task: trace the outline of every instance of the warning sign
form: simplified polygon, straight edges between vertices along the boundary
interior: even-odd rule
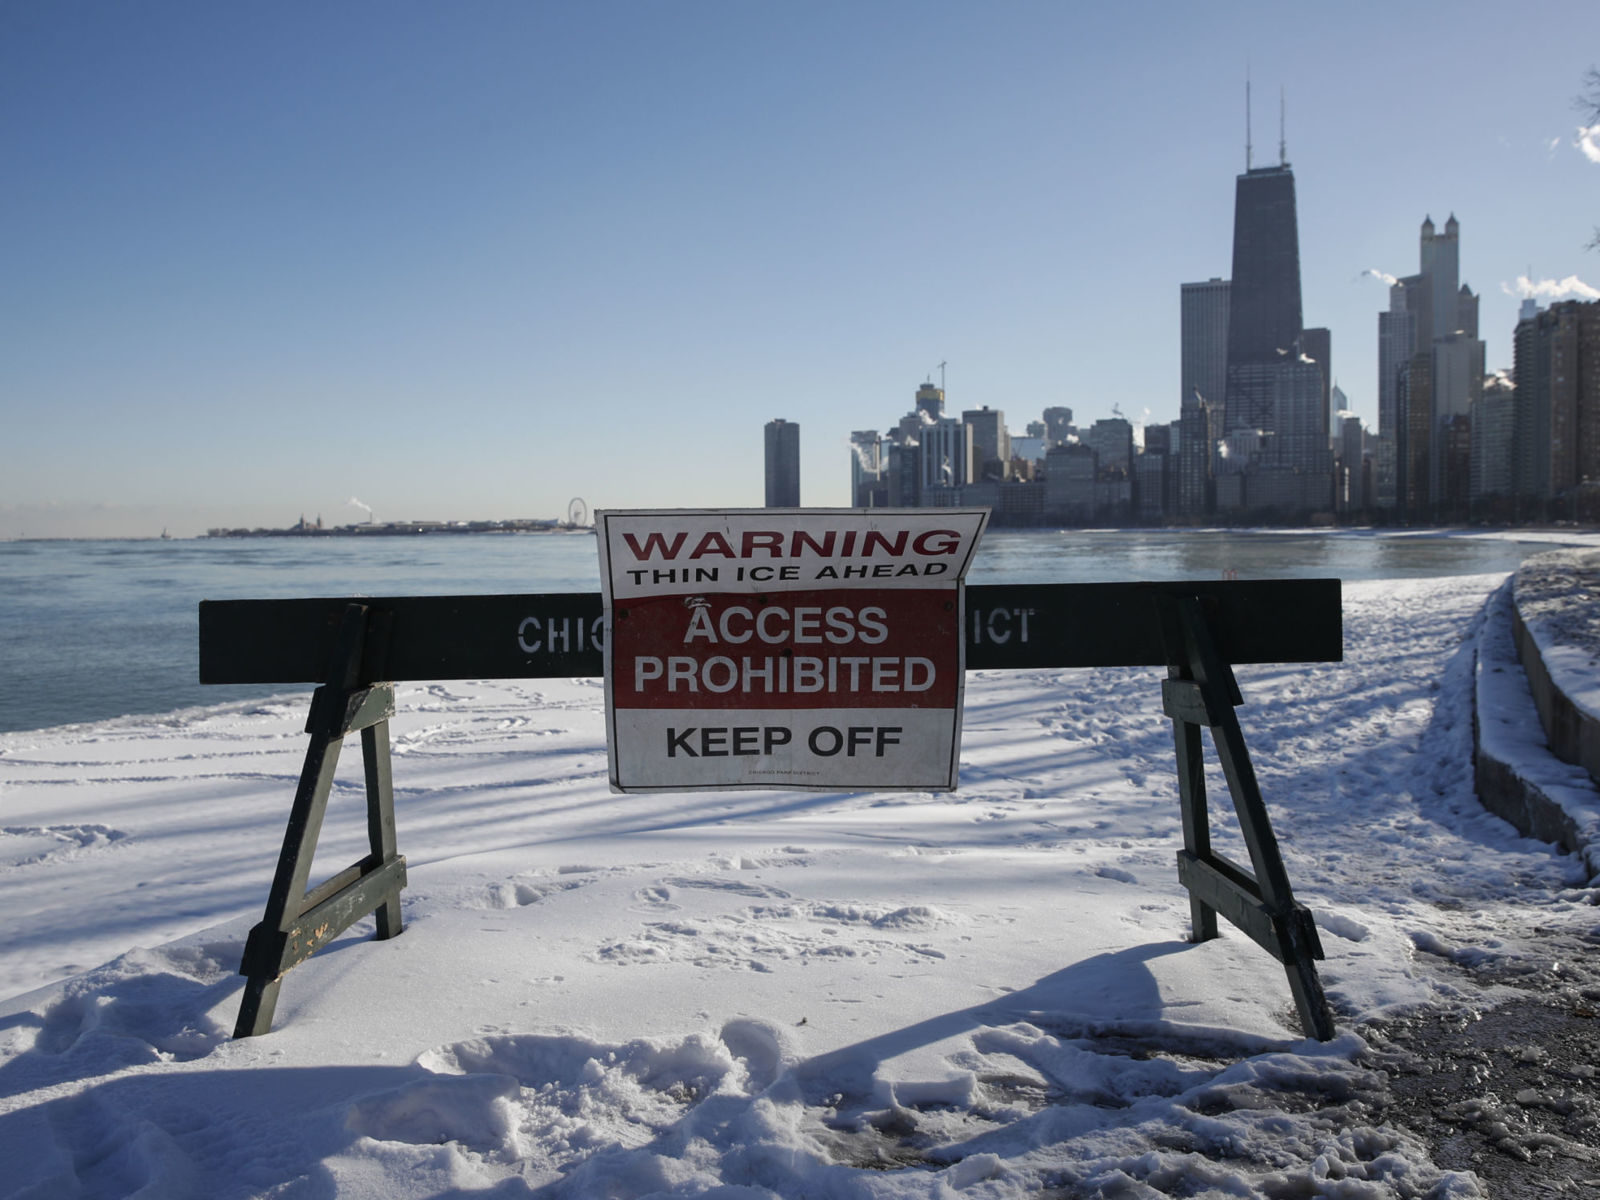
[[[962,583],[987,519],[987,510],[758,510],[601,511],[596,515],[607,626],[605,676],[611,784],[617,791],[725,788],[950,789],[956,786],[964,664]]]

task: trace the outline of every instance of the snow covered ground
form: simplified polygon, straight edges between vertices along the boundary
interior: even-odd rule
[[[1585,769],[1556,757],[1542,724],[1527,673],[1523,669],[1513,634],[1513,581],[1509,580],[1489,599],[1477,646],[1477,738],[1479,799],[1525,832],[1548,838],[1579,853],[1589,874],[1600,874],[1600,792]],[[1591,680],[1574,669],[1573,655],[1566,655],[1563,682],[1576,685],[1580,691],[1592,686]],[[1536,637],[1550,632],[1550,623],[1539,623],[1530,630]],[[1547,602],[1539,607],[1556,616],[1556,606]],[[1561,558],[1551,554],[1533,562],[1542,569],[1546,558]],[[1573,643],[1565,641],[1559,648],[1570,651]],[[1600,674],[1590,665],[1588,675]],[[1578,600],[1574,606],[1591,607]]]
[[[1471,789],[1473,634],[1498,575],[1345,585],[1346,663],[1241,669],[1242,721],[1298,897],[1316,913],[1328,956],[1321,971],[1344,1034],[1327,1045],[1302,1039],[1280,966],[1237,931],[1193,947],[1173,856],[1181,841],[1170,736],[1154,671],[976,673],[969,676],[960,790],[953,794],[714,793],[616,797],[607,791],[599,680],[403,685],[393,731],[400,848],[411,864],[403,937],[375,944],[367,921],[287,976],[272,1035],[232,1042],[243,938],[263,904],[304,748],[304,696],[0,737],[0,1013],[0,1195],[20,1197],[581,1197],[1484,1196],[1479,1177],[1439,1166],[1428,1143],[1382,1118],[1384,1078],[1358,1025],[1410,1011],[1485,1007],[1542,972],[1582,982],[1585,968],[1550,952],[1600,941],[1600,911],[1580,859],[1520,836],[1477,804]],[[365,853],[359,754],[350,749],[317,861],[329,872]],[[1217,848],[1244,859],[1232,822],[1223,821]]]
[[[1600,554],[1593,549],[1567,549],[1543,554],[1525,564],[1517,576],[1517,603],[1529,635],[1533,639],[1554,685],[1588,722],[1600,721],[1600,604],[1595,603],[1600,589]]]

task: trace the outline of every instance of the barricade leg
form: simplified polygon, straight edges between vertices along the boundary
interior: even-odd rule
[[[368,609],[353,603],[345,611],[328,683],[315,692],[307,725],[310,740],[263,918],[250,932],[239,970],[247,979],[234,1036],[247,1037],[270,1032],[283,975],[367,914],[376,912],[379,938],[393,937],[401,931],[399,893],[406,883],[405,860],[396,850],[387,722],[395,710],[391,684],[360,684]],[[344,737],[361,731],[368,812],[369,855],[308,891],[307,884]]]
[[[1185,849],[1197,858],[1208,858],[1211,854],[1210,831],[1204,779],[1203,742],[1200,728],[1186,722],[1174,721],[1174,736],[1179,785],[1179,798]],[[1191,941],[1198,943],[1218,937],[1217,912],[1198,895],[1191,891]]]
[[[1242,699],[1231,669],[1217,654],[1197,598],[1162,596],[1159,601],[1169,660],[1169,678],[1163,682],[1164,710],[1173,721],[1186,848],[1178,853],[1179,878],[1190,892],[1194,941],[1217,936],[1216,914],[1226,917],[1283,964],[1304,1032],[1323,1041],[1335,1036],[1333,1020],[1314,963],[1324,955],[1311,913],[1295,900],[1235,712]],[[1205,803],[1200,729],[1209,728],[1254,870],[1248,870],[1212,850]]]
[[[392,771],[387,720],[361,730],[368,813],[369,846],[372,858],[379,863],[397,859],[397,850],[392,781]],[[397,936],[402,930],[400,902],[397,891],[376,908],[376,938],[382,940]]]

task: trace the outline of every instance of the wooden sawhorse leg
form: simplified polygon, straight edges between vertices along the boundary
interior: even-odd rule
[[[1314,963],[1325,956],[1311,912],[1295,900],[1234,709],[1243,702],[1231,669],[1219,656],[1197,598],[1164,595],[1159,598],[1170,672],[1163,684],[1164,710],[1173,722],[1185,848],[1178,853],[1179,878],[1190,894],[1194,942],[1218,937],[1217,915],[1222,914],[1283,964],[1305,1034],[1325,1041],[1335,1037],[1334,1022]],[[1205,793],[1202,730],[1209,727],[1251,860],[1253,873],[1212,850]]]
[[[387,721],[395,714],[393,685],[361,683],[369,609],[353,603],[345,611],[327,684],[315,691],[306,728],[311,738],[263,918],[249,933],[239,972],[248,977],[234,1034],[237,1039],[270,1032],[283,975],[370,912],[376,912],[377,939],[398,936],[402,928],[399,894],[406,884],[406,860],[397,853]],[[344,737],[361,732],[370,854],[307,892],[307,884]]]

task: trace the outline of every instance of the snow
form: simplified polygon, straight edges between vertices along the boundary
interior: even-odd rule
[[[1600,550],[1565,549],[1547,552],[1528,560],[1516,575],[1517,607],[1557,690],[1564,694],[1587,721],[1600,723],[1600,625]]]
[[[1549,811],[1539,817],[1565,825],[1568,846],[1576,844],[1594,882],[1600,883],[1600,794],[1585,768],[1562,761],[1547,750],[1547,741],[1526,676],[1520,664],[1512,632],[1513,585],[1509,580],[1491,596],[1478,640],[1476,674],[1479,753],[1504,764],[1519,777],[1524,793]]]
[[[1240,668],[1241,719],[1298,898],[1315,912],[1328,958],[1320,967],[1342,1034],[1326,1045],[1302,1038],[1281,966],[1239,933],[1187,945],[1188,905],[1173,863],[1181,839],[1170,735],[1155,671],[975,672],[968,678],[960,789],[953,794],[730,792],[612,795],[608,789],[599,680],[400,685],[393,735],[399,844],[410,864],[403,936],[373,943],[368,920],[286,976],[272,1034],[232,1041],[243,937],[261,912],[304,749],[305,695],[0,737],[0,872],[8,916],[0,940],[0,1195],[13,1196],[281,1197],[1029,1197],[1036,1196],[1469,1197],[1487,1194],[1475,1175],[1439,1169],[1423,1142],[1370,1116],[1384,1078],[1364,1059],[1360,1023],[1420,1006],[1494,1002],[1494,989],[1459,964],[1537,968],[1539,938],[1597,928],[1586,865],[1488,815],[1472,796],[1473,645],[1498,575],[1346,584],[1344,663]],[[317,861],[326,874],[366,852],[359,755],[348,749]],[[1246,858],[1232,818],[1216,814],[1216,848]]]

